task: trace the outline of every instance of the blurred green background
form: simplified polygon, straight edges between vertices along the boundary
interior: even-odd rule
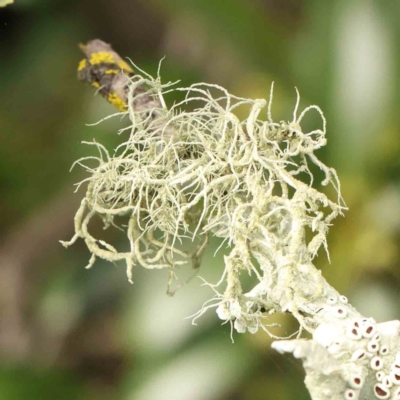
[[[90,271],[84,269],[90,255],[81,242],[66,250],[57,241],[72,237],[73,217],[84,191],[74,194],[73,184],[86,176],[78,167],[69,173],[72,161],[92,151],[79,142],[94,139],[111,147],[119,140],[114,134],[122,123],[116,119],[94,127],[87,126],[115,110],[75,77],[77,64],[82,57],[77,44],[97,37],[109,43],[123,56],[128,56],[148,72],[155,73],[160,59],[166,56],[162,69],[165,82],[180,79],[183,86],[199,81],[221,84],[238,96],[267,97],[271,82],[275,81],[274,119],[291,119],[297,86],[302,96],[301,105],[319,104],[328,120],[328,145],[318,155],[340,173],[343,195],[349,207],[345,217],[337,220],[329,235],[331,265],[323,253],[315,260],[328,280],[362,312],[378,321],[400,318],[400,112],[400,44],[400,1],[238,0],[16,0],[14,4],[0,10],[0,398],[5,400],[90,399],[143,400],[308,399],[299,362],[276,354],[270,350],[271,340],[263,333],[234,336],[235,344],[231,344],[229,325],[222,326],[212,310],[193,326],[184,318],[196,312],[211,294],[196,278],[170,298],[166,296],[166,273],[135,269],[133,287],[127,281],[123,266],[98,262]],[[212,258],[218,243],[212,242],[200,274],[216,281],[222,270],[222,251]],[[283,334],[293,332],[297,327],[290,318],[280,319]]]

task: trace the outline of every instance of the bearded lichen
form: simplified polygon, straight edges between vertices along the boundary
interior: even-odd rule
[[[224,319],[234,319],[238,331],[258,329],[265,309],[282,310],[291,308],[295,312],[295,301],[282,294],[283,298],[269,302],[259,296],[243,293],[240,276],[243,271],[254,275],[257,284],[283,286],[279,280],[292,279],[300,265],[308,265],[322,244],[327,251],[326,236],[332,219],[341,214],[344,207],[340,194],[340,185],[335,171],[320,162],[313,152],[326,144],[326,122],[322,112],[316,105],[309,106],[298,115],[299,97],[298,93],[292,121],[275,123],[272,118],[271,108],[273,96],[273,85],[268,102],[263,99],[253,100],[234,96],[220,86],[202,83],[185,88],[175,88],[171,83],[162,84],[159,77],[155,79],[143,72],[129,80],[129,104],[126,112],[131,124],[119,133],[128,137],[112,153],[97,142],[87,143],[97,147],[100,155],[81,158],[76,163],[84,166],[89,173],[87,191],[75,218],[75,236],[63,245],[69,246],[79,238],[83,239],[92,255],[88,267],[92,267],[97,257],[111,262],[125,260],[128,278],[132,282],[132,269],[137,265],[147,268],[168,268],[172,281],[177,266],[192,261],[197,267],[210,234],[222,238],[232,250],[225,258],[225,268],[221,282],[226,281],[226,290],[221,294],[213,284],[216,295],[211,303],[202,308],[200,315],[209,307],[218,307],[218,315]],[[90,233],[89,224],[96,215],[102,219],[106,227],[113,226],[117,217],[125,217],[128,224],[123,228],[129,245],[129,251],[121,252],[112,244],[96,238]],[[324,172],[323,185],[332,184],[338,195],[334,201],[315,188],[310,162]],[[310,111],[318,112],[322,127],[305,133],[301,128],[302,118]],[[168,108],[163,97],[174,91],[184,92],[184,99]],[[188,252],[181,244],[186,239],[192,240],[196,246]],[[248,117],[242,120],[237,117],[238,108],[247,108]],[[313,233],[306,242],[306,227]],[[94,160],[98,163],[93,168],[88,165]],[[259,117],[263,110],[266,117],[264,121]],[[262,261],[255,266],[253,257]],[[187,112],[193,103],[196,108]],[[146,103],[146,108],[137,106]]]
[[[173,84],[162,84],[159,75],[155,80],[136,67],[137,75],[125,75],[120,71],[117,79],[104,82],[103,93],[115,88],[123,102],[118,107],[131,123],[119,133],[126,139],[112,152],[97,142],[86,143],[97,148],[99,155],[82,158],[75,162],[88,170],[89,177],[79,184],[88,183],[85,196],[75,217],[75,234],[71,241],[62,243],[67,247],[82,237],[91,254],[88,268],[99,258],[112,262],[123,260],[126,264],[128,279],[132,282],[133,267],[140,266],[151,269],[168,269],[171,283],[175,276],[177,266],[188,263],[198,267],[210,234],[220,238],[231,251],[224,258],[224,267],[219,282],[212,284],[204,281],[215,293],[193,317],[193,322],[209,309],[215,308],[219,318],[238,332],[264,330],[272,337],[279,339],[269,331],[268,316],[276,312],[290,312],[300,324],[297,339],[275,341],[272,346],[281,353],[288,352],[302,359],[306,374],[305,382],[314,400],[371,399],[400,399],[400,321],[394,321],[378,324],[372,319],[364,318],[349,303],[346,297],[341,295],[327,283],[312,261],[322,245],[328,254],[326,236],[333,219],[345,209],[336,172],[318,159],[314,152],[326,144],[326,121],[319,107],[312,105],[298,113],[300,97],[298,93],[291,121],[273,122],[272,115],[273,85],[268,101],[261,99],[252,100],[234,96],[218,85],[196,84],[186,88],[174,88]],[[126,251],[118,251],[115,244],[95,237],[88,226],[95,217],[101,217],[105,227],[116,227],[123,231],[128,245]],[[312,110],[320,116],[322,127],[309,131],[302,130],[303,117]],[[183,92],[184,99],[168,108],[163,98],[175,91]],[[253,288],[245,293],[243,288],[243,272],[253,276]],[[320,190],[321,186],[332,185],[336,194],[333,200]],[[93,46],[113,50],[101,41],[95,41],[86,48],[89,57]],[[91,84],[102,80],[90,70],[84,70]],[[303,328],[313,335],[311,340],[299,339]],[[314,180],[313,172],[321,169],[323,177],[320,183]],[[248,117],[240,120],[238,110],[242,116],[244,107]],[[128,89],[117,87],[119,82],[127,83]]]

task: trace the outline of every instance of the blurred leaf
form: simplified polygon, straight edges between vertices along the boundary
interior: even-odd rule
[[[0,7],[4,7],[8,5],[13,3],[15,1],[13,0],[0,0]]]
[[[13,400],[33,399],[48,400],[68,400],[85,398],[83,386],[70,376],[67,372],[59,370],[38,370],[31,368],[22,368],[8,369],[4,367],[0,369],[0,391],[2,399]]]

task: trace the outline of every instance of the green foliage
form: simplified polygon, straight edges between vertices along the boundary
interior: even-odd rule
[[[0,391],[1,395],[4,399],[11,400],[33,399],[50,400],[56,399],[63,400],[67,400],[76,399],[74,400],[86,399],[87,394],[82,385],[70,374],[63,370],[34,369],[25,367],[19,368],[8,368],[2,367],[0,370]]]

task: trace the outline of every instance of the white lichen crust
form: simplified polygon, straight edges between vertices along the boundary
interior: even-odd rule
[[[236,97],[217,85],[197,84],[187,88],[172,89],[170,84],[162,85],[160,81],[144,74],[131,79],[128,114],[131,125],[119,133],[128,137],[111,153],[98,142],[88,143],[98,148],[99,156],[77,160],[89,172],[87,192],[75,217],[75,234],[71,241],[62,243],[67,247],[82,237],[92,255],[88,267],[92,267],[97,257],[111,262],[125,260],[128,277],[132,282],[133,267],[137,265],[147,268],[168,269],[171,282],[175,276],[177,266],[191,261],[193,266],[197,267],[210,234],[220,237],[230,249],[220,281],[209,285],[215,295],[193,317],[193,322],[210,308],[215,308],[219,318],[241,333],[254,333],[260,328],[275,337],[269,330],[268,315],[277,312],[291,312],[300,324],[298,338],[303,328],[314,335],[312,340],[299,339],[275,342],[273,347],[282,352],[293,352],[294,356],[303,359],[307,374],[306,383],[313,399],[399,398],[400,360],[394,355],[399,351],[398,326],[377,324],[372,320],[363,318],[350,304],[326,282],[312,262],[320,247],[324,247],[328,255],[326,236],[333,219],[345,209],[336,172],[319,161],[314,152],[326,144],[326,122],[321,110],[313,104],[298,114],[299,94],[291,122],[274,122],[271,113],[273,87],[268,101],[261,99],[253,100]],[[125,233],[129,249],[119,252],[114,245],[94,237],[89,230],[89,224],[96,215],[102,219],[106,227],[116,226]],[[322,127],[305,133],[302,128],[303,119],[309,111],[318,112]],[[163,97],[173,90],[185,93],[185,98],[168,109]],[[244,271],[253,277],[253,288],[247,292],[243,290],[241,276]],[[334,201],[319,190],[321,185],[333,187]],[[322,170],[323,180],[315,183],[313,176],[314,169]],[[247,119],[238,119],[239,108],[247,108]],[[141,86],[148,88],[147,92],[136,89]],[[181,109],[192,107],[198,107],[191,111]],[[190,251],[185,245],[193,242]]]
[[[324,329],[324,323],[320,325],[315,332],[311,341],[302,339],[286,341],[277,341],[271,346],[281,353],[290,352],[297,358],[303,359],[303,365],[306,371],[305,383],[313,399],[323,400],[362,399],[400,399],[400,321],[394,321],[378,324],[369,318],[349,321],[341,327],[337,325],[331,342],[324,341],[325,336],[318,333]],[[350,330],[361,330],[365,333],[361,338],[355,336],[351,337],[346,333]],[[383,353],[377,353],[377,347],[386,349]],[[374,337],[370,336],[370,332],[374,332]]]

